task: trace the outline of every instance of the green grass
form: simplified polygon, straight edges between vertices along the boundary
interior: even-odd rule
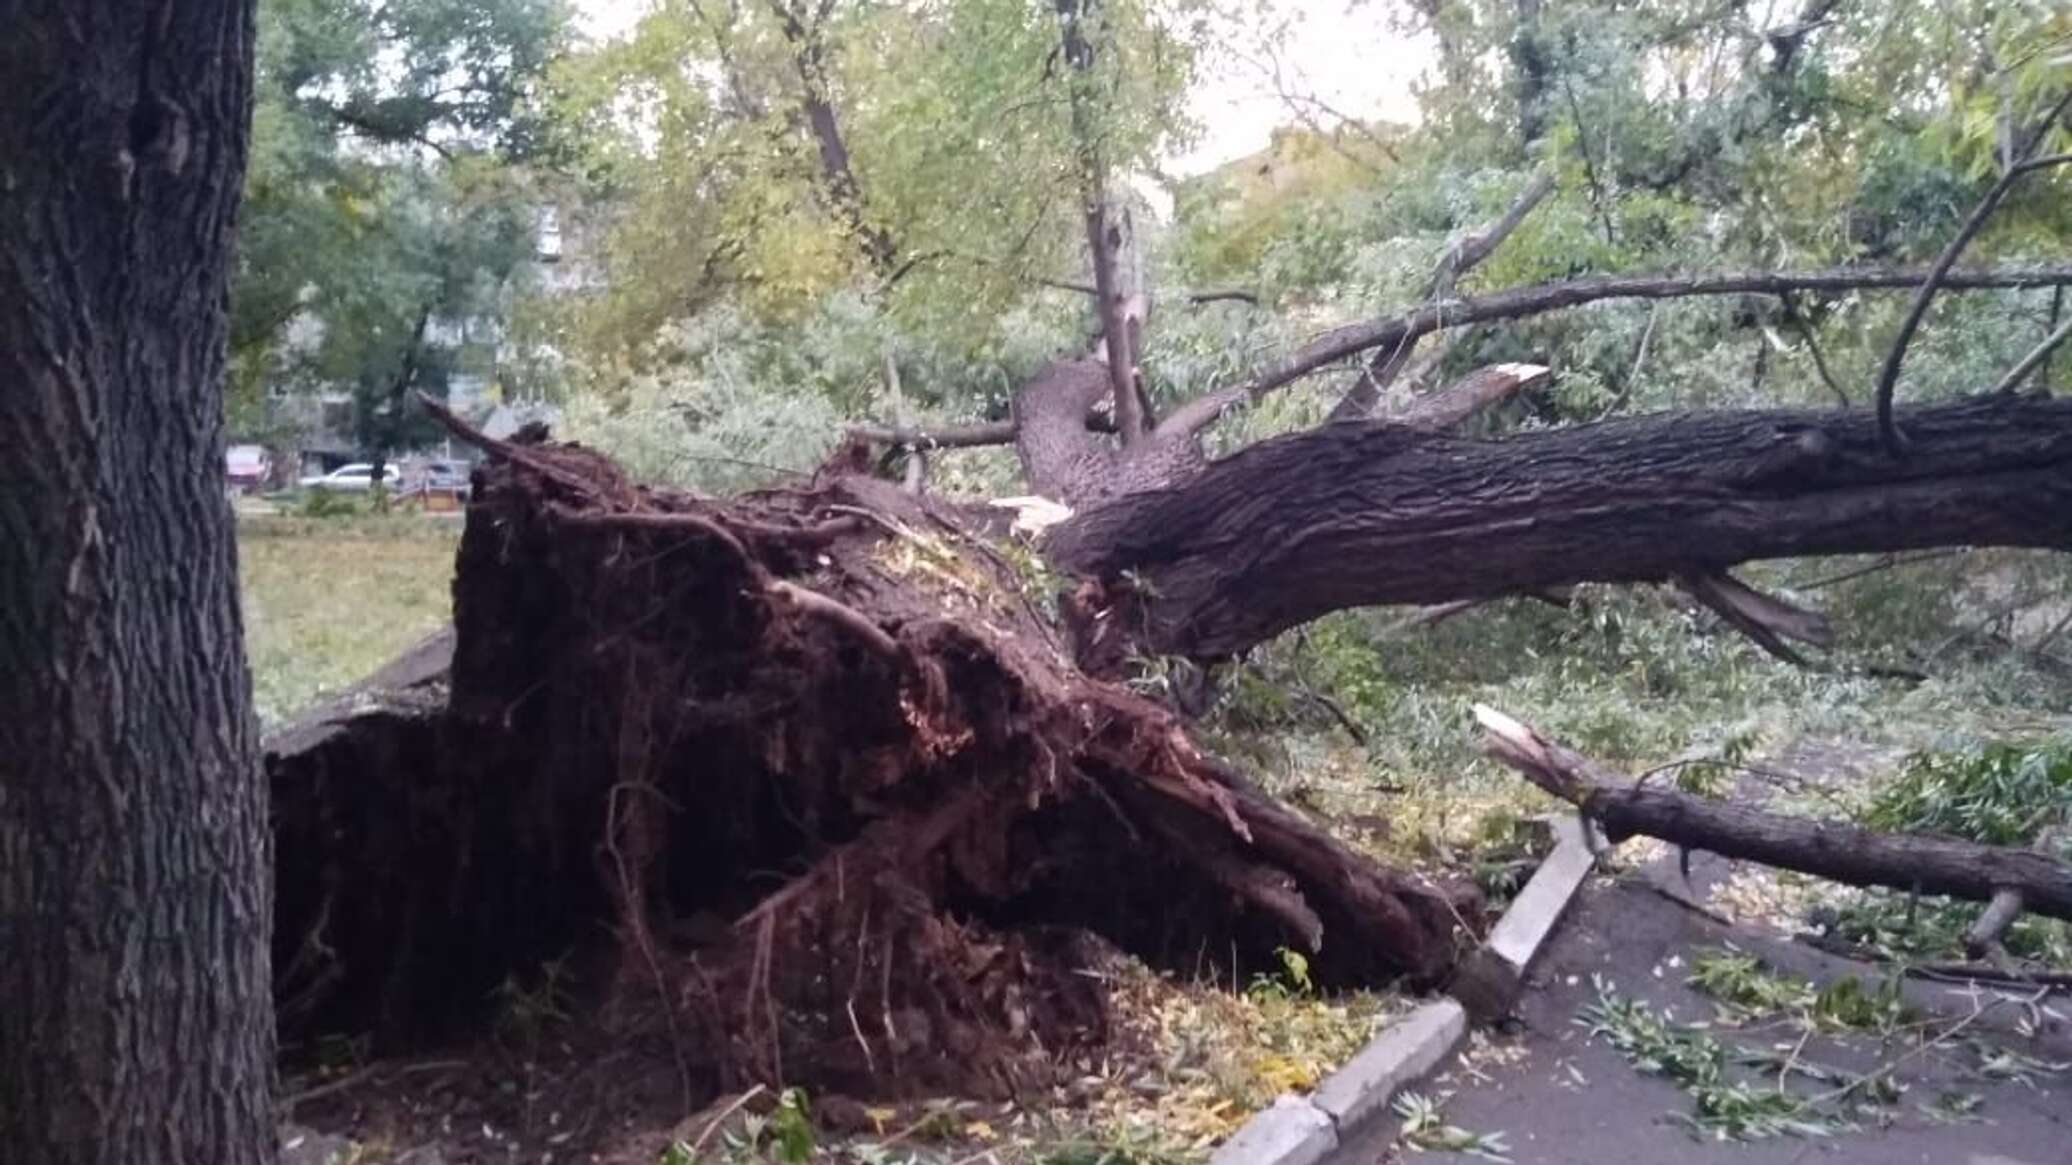
[[[239,520],[240,562],[248,649],[254,677],[256,701],[263,725],[274,727],[316,701],[364,677],[451,618],[451,581],[459,524],[413,516],[312,519],[246,515]]]

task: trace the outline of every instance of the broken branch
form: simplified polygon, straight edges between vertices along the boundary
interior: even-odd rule
[[[1247,402],[1349,356],[1445,328],[1524,317],[1610,299],[1659,299],[1746,293],[1780,295],[1795,291],[1842,291],[1918,287],[1928,280],[1933,268],[1844,267],[1808,272],[1733,272],[1692,276],[1628,275],[1580,279],[1510,289],[1479,297],[1447,299],[1421,306],[1402,315],[1331,329],[1243,384],[1204,395],[1172,413],[1160,427],[1162,432],[1192,433],[1215,421],[1227,409]],[[1950,271],[1938,281],[1942,290],[2014,289],[2072,285],[2072,265]]]
[[[1487,754],[1602,824],[1612,842],[1640,833],[1693,849],[1799,871],[1852,885],[1881,886],[1987,902],[2004,889],[2018,889],[2031,910],[2057,918],[2072,919],[2072,866],[2035,850],[1975,844],[1937,836],[1881,833],[1842,822],[1785,816],[1661,788],[1638,786],[1494,708],[1477,705],[1473,711],[1486,736]]]
[[[2065,93],[2021,143],[2013,162],[1982,198],[1938,258],[1919,287],[1882,366],[1874,391],[1881,443],[1889,453],[1896,456],[1904,451],[1904,439],[1892,415],[1893,394],[1906,352],[1938,288],[1947,283],[1949,271],[2019,179],[2039,168],[2072,159],[2072,154],[2040,159],[2033,157],[2063,112],[2072,104],[2072,91]]]

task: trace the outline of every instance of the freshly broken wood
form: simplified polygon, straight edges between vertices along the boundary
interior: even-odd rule
[[[2022,913],[2026,904],[2023,890],[2016,886],[2003,886],[1994,893],[1987,907],[1967,930],[1964,941],[1966,953],[1972,959],[1990,958],[1995,964],[2005,961],[2005,953],[2000,944],[2000,936]],[[2047,827],[2037,837],[2033,848],[2046,855],[2054,854],[2061,830]]]
[[[1788,639],[1824,648],[1833,645],[1833,630],[1825,616],[1760,592],[1723,571],[1680,575],[1678,584],[1701,603],[1772,655],[1798,666],[1806,666],[1806,661],[1784,642]]]
[[[2029,910],[2072,920],[2072,865],[2034,850],[1976,844],[1938,836],[1882,833],[1846,823],[1785,816],[1661,788],[1638,786],[1505,714],[1478,704],[1474,714],[1487,736],[1486,751],[1544,790],[1577,806],[1585,815],[1600,822],[1614,843],[1637,833],[1732,858],[1746,859],[1859,886],[1873,885],[1987,902],[2003,889],[2019,889]]]
[[[1525,391],[1539,387],[1551,379],[1552,370],[1546,366],[1523,363],[1502,363],[1485,367],[1470,373],[1436,393],[1416,399],[1400,412],[1385,419],[1398,423],[1436,431],[1453,429],[1472,417]]]
[[[1551,169],[1541,169],[1499,218],[1484,224],[1444,250],[1418,299],[1425,301],[1452,296],[1458,278],[1491,254],[1555,188],[1555,175]],[[1375,356],[1328,416],[1330,420],[1364,419],[1375,412],[1383,392],[1395,381],[1409,363],[1421,335],[1407,335]]]
[[[1988,958],[1998,949],[2001,934],[2019,917],[2024,907],[2024,897],[2021,889],[2008,887],[1995,891],[1987,907],[1967,931],[1964,940],[1966,954],[1973,959]]]

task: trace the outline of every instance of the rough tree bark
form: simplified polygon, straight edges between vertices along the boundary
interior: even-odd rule
[[[1469,440],[1376,422],[1334,425],[1254,445],[1171,488],[1135,492],[1083,511],[1051,531],[1045,551],[1059,566],[1109,582],[1109,600],[1129,613],[1123,622],[1147,648],[1202,658],[1224,657],[1330,611],[1347,607],[1476,598],[1586,581],[1634,582],[1709,574],[1746,560],[1953,545],[2072,546],[2072,401],[2000,397],[1909,410],[1904,417],[1917,446],[1904,462],[1885,455],[1870,412],[1724,411],[1641,417],[1499,440]]]
[[[0,497],[0,836],[0,1149],[11,1161],[259,1164],[273,1159],[267,814],[238,604],[232,517],[224,496],[221,396],[232,241],[247,148],[254,22],[250,0],[192,0],[173,6],[78,0],[8,8],[0,62],[10,93],[0,111]]]

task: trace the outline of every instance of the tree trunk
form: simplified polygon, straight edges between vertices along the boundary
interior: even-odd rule
[[[420,358],[432,313],[430,304],[421,309],[397,375],[390,383],[386,401],[387,415],[381,427],[382,437],[375,445],[372,455],[370,480],[375,508],[380,512],[387,512],[395,491],[389,483],[388,467],[390,454],[401,445],[410,393],[415,386]]]
[[[1720,411],[1641,417],[1499,440],[1468,440],[1379,422],[1332,425],[1255,445],[1170,488],[1125,495],[1083,512],[1052,530],[1045,551],[1057,565],[1107,581],[1144,647],[1207,659],[1235,654],[1291,626],[1346,607],[1478,598],[1585,581],[1631,582],[1710,574],[1747,560],[1958,545],[2072,547],[2072,401],[1987,397],[1906,411],[1904,421],[1917,446],[1904,461],[1885,455],[1869,412]]]
[[[176,6],[79,0],[9,8],[0,64],[11,90],[0,119],[0,457],[0,809],[0,1154],[37,1165],[128,1162],[254,1165],[275,1158],[270,1099],[273,1035],[267,943],[270,849],[238,601],[234,528],[225,493],[221,393],[227,335],[226,288],[248,137],[253,18],[250,0],[192,0]]]
[[[1064,58],[1069,67],[1071,124],[1097,310],[1101,324],[1117,429],[1125,446],[1134,445],[1144,433],[1143,415],[1135,384],[1131,321],[1127,294],[1118,276],[1118,253],[1123,242],[1120,226],[1114,221],[1106,163],[1100,148],[1091,83],[1096,48],[1086,33],[1085,23],[1092,17],[1095,0],[1056,0]]]
[[[827,200],[867,259],[874,274],[882,278],[892,272],[897,254],[896,242],[886,230],[869,222],[862,193],[833,102],[832,86],[828,73],[823,25],[831,4],[821,2],[810,19],[801,3],[773,0],[802,90],[801,109],[818,154]]]

